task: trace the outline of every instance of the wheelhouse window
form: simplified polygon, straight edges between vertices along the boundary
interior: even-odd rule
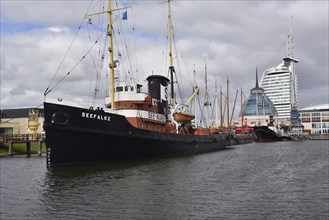
[[[137,84],[137,93],[140,93],[141,91],[141,89],[142,85]]]
[[[123,87],[116,87],[116,92],[122,92],[123,91]]]

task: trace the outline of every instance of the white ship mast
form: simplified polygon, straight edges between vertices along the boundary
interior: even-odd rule
[[[209,100],[208,86],[207,83],[208,85],[207,74],[207,66],[205,63],[205,90],[204,107],[204,111],[205,109],[204,116],[204,127],[208,127],[210,125],[208,124],[209,118],[209,106],[211,106],[211,104]]]

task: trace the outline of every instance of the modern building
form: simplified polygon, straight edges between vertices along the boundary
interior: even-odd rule
[[[304,127],[304,132],[306,132],[310,134],[329,134],[329,103],[325,104],[307,107],[299,110],[299,118],[301,122]]]
[[[43,109],[37,108],[22,108],[20,109],[5,109],[0,111],[0,135],[24,134],[29,134],[42,133],[43,131],[44,116]]]
[[[249,127],[264,125],[272,124],[277,118],[278,115],[275,107],[271,100],[267,96],[264,92],[263,88],[259,87],[258,83],[258,79],[257,72],[256,73],[256,84],[255,88],[251,89],[250,95],[248,97],[245,101],[243,105],[242,112],[240,113],[240,120],[238,121],[244,121],[244,125],[251,126]],[[243,119],[241,119],[242,116]]]
[[[279,123],[282,124],[290,125],[291,123],[290,119],[292,111],[296,111],[298,108],[298,82],[297,75],[295,72],[294,64],[299,62],[299,60],[295,59],[293,53],[293,38],[292,27],[288,36],[287,47],[287,56],[283,58],[283,62],[278,66],[269,68],[265,70],[262,77],[260,82],[260,86],[264,89],[264,93],[270,98],[277,110]]]
[[[279,121],[283,124],[290,124],[290,120],[291,112],[293,109],[298,107],[298,95],[297,76],[293,70],[293,63],[298,62],[299,61],[295,59],[290,57],[285,57],[283,63],[275,67],[267,69],[264,71],[260,84],[260,86],[264,89],[264,93],[270,98],[274,105],[277,111]]]

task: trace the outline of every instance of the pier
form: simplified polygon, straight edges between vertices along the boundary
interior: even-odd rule
[[[30,156],[31,154],[31,143],[38,143],[38,155],[41,156],[42,154],[42,145],[44,141],[45,137],[44,134],[14,134],[12,135],[0,135],[0,148],[2,148],[4,144],[8,144],[8,156],[13,156],[14,149],[14,145],[17,144],[26,144],[26,152],[27,156]]]

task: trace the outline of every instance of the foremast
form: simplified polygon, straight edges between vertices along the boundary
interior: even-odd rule
[[[171,99],[170,103],[173,109],[175,105],[174,84],[174,73],[175,71],[173,63],[172,42],[172,35],[171,26],[172,28],[171,21],[171,12],[170,1],[172,0],[168,0],[168,31],[169,49],[169,70],[170,74],[171,92]]]
[[[110,99],[110,105],[112,110],[115,110],[115,106],[114,104],[115,100],[114,95],[115,90],[114,75],[114,63],[113,36],[112,16],[112,12],[118,10],[122,9],[124,8],[113,9],[112,11],[111,4],[111,0],[108,0],[108,7],[107,11],[100,12],[96,13],[90,14],[87,16],[92,16],[107,13],[108,15],[108,19],[107,32],[109,47],[108,45],[109,57],[109,69],[110,75],[109,79],[110,83],[109,91]]]
[[[112,20],[111,1],[112,0],[108,0],[108,22],[107,33],[109,40],[109,47],[108,49],[110,54],[109,59],[110,77],[110,89],[109,93],[111,98],[111,109],[114,110],[115,108],[114,101],[115,103],[114,92],[114,87],[115,89],[114,82],[114,64],[113,45],[113,39],[112,35],[113,33]]]
[[[113,35],[112,16],[112,12],[115,11],[123,9],[128,8],[128,7],[113,9],[112,10],[111,4],[111,0],[108,0],[108,7],[107,11],[92,14],[89,16],[94,15],[96,15],[104,13],[107,13],[108,15],[108,19],[107,32],[109,47],[108,46],[109,56],[109,70],[110,74],[109,78],[110,84],[109,90],[110,100],[110,105],[112,110],[115,110],[115,99],[114,92],[115,94],[114,67],[115,69],[114,60],[114,56],[113,39]]]

